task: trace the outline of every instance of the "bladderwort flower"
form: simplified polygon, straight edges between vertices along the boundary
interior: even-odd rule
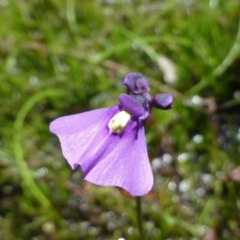
[[[81,167],[84,179],[97,185],[106,186],[117,186],[122,188],[129,192],[132,196],[141,196],[149,192],[153,185],[153,174],[148,156],[145,136],[144,125],[145,120],[149,115],[152,107],[158,108],[164,110],[172,107],[173,98],[171,94],[157,94],[152,97],[149,93],[150,90],[147,79],[140,73],[129,73],[125,78],[123,82],[127,89],[127,94],[120,94],[119,99],[119,104],[108,108],[104,108],[58,118],[50,123],[50,131],[58,136],[61,144],[63,155],[73,169]]]

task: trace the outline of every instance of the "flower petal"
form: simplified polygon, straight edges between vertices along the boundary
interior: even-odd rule
[[[89,159],[80,165],[84,173],[84,179],[92,183],[103,186],[116,186],[121,187],[128,191],[132,196],[140,196],[146,194],[151,190],[153,183],[153,176],[147,152],[144,128],[143,126],[138,126],[138,122],[130,120],[129,124],[122,134],[112,134],[105,130],[105,135],[102,131],[96,136],[91,146],[94,151],[88,150],[91,152],[85,151],[83,158]],[[94,149],[97,145],[97,150]]]
[[[147,79],[141,74],[139,73],[130,73],[126,75],[123,82],[128,88],[128,91],[132,93],[133,94],[142,94],[148,92],[150,90]]]
[[[167,93],[162,93],[164,94],[156,94],[152,99],[152,106],[156,108],[163,109],[161,110],[166,110],[172,108],[173,100],[173,96],[171,94]]]
[[[61,144],[63,154],[66,159],[73,169],[87,160],[87,159],[81,157],[91,144],[97,134],[104,130],[108,130],[107,126],[108,122],[119,110],[119,106],[114,106],[114,107],[95,110],[78,114],[62,117],[55,120],[50,124],[50,131],[58,136]]]
[[[125,110],[131,114],[133,116],[138,117],[142,116],[145,112],[144,108],[143,108],[142,104],[132,97],[126,94],[120,94],[119,97],[119,101],[124,110]]]
[[[98,185],[105,186],[116,186],[121,187],[128,191],[132,196],[140,196],[145,194],[151,190],[153,183],[153,176],[147,152],[144,128],[141,122],[130,120],[125,130],[120,134],[112,134],[108,127],[108,123],[113,116],[120,111],[119,106],[115,106],[111,108],[101,109],[83,113],[62,117],[57,119],[50,124],[50,131],[57,135],[61,144],[63,154],[73,169],[79,166],[82,168],[85,180]]]

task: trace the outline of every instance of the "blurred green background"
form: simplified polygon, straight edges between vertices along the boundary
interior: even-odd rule
[[[175,96],[174,107],[171,111],[154,110],[146,123],[147,144],[155,178],[155,184],[153,190],[143,198],[144,226],[148,239],[166,240],[179,239],[203,239],[207,240],[224,239],[240,239],[240,149],[239,145],[240,139],[240,35],[239,18],[240,2],[236,0],[103,0],[69,0],[65,1],[53,0],[0,0],[0,209],[0,239],[6,240],[25,239],[39,240],[46,239],[95,239],[99,240],[112,239],[139,239],[134,210],[135,204],[134,199],[120,189],[94,186],[82,180],[80,170],[72,171],[62,156],[57,138],[48,131],[49,123],[57,117],[116,104],[120,93],[125,91],[121,81],[128,72],[140,72],[149,78],[152,94],[170,92]]]

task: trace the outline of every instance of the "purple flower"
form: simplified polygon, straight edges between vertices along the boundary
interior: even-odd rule
[[[170,94],[158,94],[153,97],[150,96],[148,82],[144,76],[138,73],[130,73],[124,78],[124,83],[127,87],[127,94],[121,94],[119,97],[119,104],[115,106],[110,107],[58,118],[50,124],[50,131],[58,136],[61,144],[63,154],[73,169],[80,166],[84,175],[84,179],[92,183],[103,186],[116,186],[121,187],[129,192],[132,196],[140,196],[146,194],[151,190],[153,183],[153,176],[148,156],[144,128],[144,121],[150,114],[151,107],[155,107],[161,109],[168,109],[172,106],[173,98]]]

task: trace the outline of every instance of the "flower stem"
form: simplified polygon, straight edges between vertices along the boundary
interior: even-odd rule
[[[141,202],[141,198],[142,197],[138,196],[134,199],[136,199],[136,204],[137,220],[138,227],[140,238],[140,240],[145,240],[143,228],[142,213]]]

